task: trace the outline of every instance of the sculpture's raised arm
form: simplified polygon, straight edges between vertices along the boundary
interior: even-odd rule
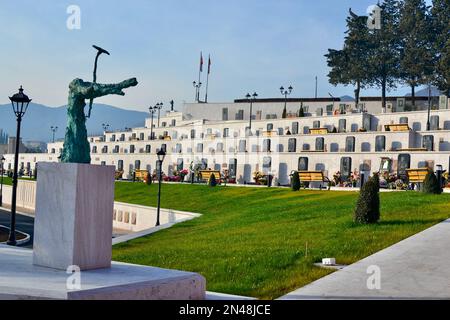
[[[92,99],[112,94],[121,95],[125,95],[123,89],[135,86],[138,84],[136,78],[132,78],[121,82],[117,84],[102,84],[87,82],[77,79],[71,83],[70,88],[76,95],[81,95],[85,99]]]

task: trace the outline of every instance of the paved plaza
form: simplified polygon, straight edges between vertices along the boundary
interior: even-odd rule
[[[450,256],[449,252],[450,234],[450,219],[443,222],[377,253],[316,281],[304,287],[294,291],[279,299],[285,300],[320,299],[450,299]],[[379,267],[380,283],[380,289],[368,289],[367,283],[369,278],[369,285],[375,285],[374,278],[377,267]]]

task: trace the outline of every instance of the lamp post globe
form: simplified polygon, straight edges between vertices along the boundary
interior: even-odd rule
[[[251,135],[252,121],[252,110],[253,104],[258,96],[258,95],[255,91],[251,96],[249,92],[245,97],[246,97],[247,101],[249,101],[250,105],[249,122],[249,135]]]
[[[18,180],[18,164],[20,141],[20,136],[21,122],[28,108],[29,104],[32,101],[25,93],[21,85],[18,92],[9,98],[11,102],[13,110],[17,120],[17,128],[15,146],[14,166],[13,171],[13,187],[12,191],[11,212],[11,219],[9,239],[8,238],[7,244],[13,246],[17,244],[15,235],[16,213],[17,186]]]
[[[58,129],[58,127],[56,126],[51,126],[52,136],[52,141],[54,144],[55,140],[55,134]]]
[[[159,103],[157,103],[154,107],[154,109],[158,111],[158,129],[160,126],[160,111],[163,107],[164,104],[161,102]]]
[[[292,93],[293,89],[294,88],[290,85],[286,91],[283,85],[282,87],[281,85],[280,90],[281,94],[284,95],[284,107],[283,111],[282,118],[285,118],[287,113],[287,97]]]
[[[161,194],[162,174],[162,165],[166,155],[166,153],[163,148],[159,148],[161,149],[157,152],[157,156],[159,165],[159,172],[158,177],[159,175],[158,193],[157,212],[157,217],[156,226],[159,226],[160,224],[160,210]]]

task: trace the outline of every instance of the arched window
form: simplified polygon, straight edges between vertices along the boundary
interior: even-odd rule
[[[385,152],[386,150],[386,137],[384,136],[376,136],[375,145],[375,151],[378,152]]]
[[[263,152],[270,152],[271,150],[271,139],[264,139],[263,142]]]
[[[324,138],[322,137],[318,137],[317,139],[316,137],[315,150],[318,151],[324,151]]]
[[[345,152],[355,152],[355,137],[347,137],[346,140]]]
[[[300,157],[298,161],[298,170],[301,171],[308,171],[308,161],[309,163],[308,157]]]
[[[406,170],[410,168],[411,158],[412,157],[408,154],[400,154],[398,157],[397,173],[402,179],[406,179],[407,177]]]
[[[345,181],[349,180],[351,174],[352,168],[352,158],[350,157],[342,157],[341,159],[340,170],[342,179]]]
[[[299,123],[297,122],[293,122],[292,125],[292,134],[295,135],[299,133]]]
[[[296,152],[296,138],[290,138],[288,141],[288,152]]]

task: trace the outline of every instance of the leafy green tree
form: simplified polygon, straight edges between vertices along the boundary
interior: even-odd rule
[[[399,32],[399,36],[401,40],[400,55],[400,75],[402,80],[411,87],[412,106],[415,107],[415,88],[420,85],[429,83],[433,72],[432,36],[432,26],[428,8],[424,0],[404,0],[401,4],[400,13]]]
[[[291,187],[293,191],[297,191],[300,190],[301,185],[298,171],[294,171],[292,174],[291,183]]]
[[[354,214],[354,222],[362,224],[370,224],[377,223],[380,218],[380,209],[379,186],[379,180],[378,175],[374,175],[364,185],[361,189],[359,197],[357,201],[356,208]]]
[[[369,50],[370,46],[369,35],[369,30],[367,26],[367,17],[361,16],[357,16],[350,11],[350,15],[347,19],[347,30],[343,49],[339,50],[329,49],[327,54],[325,55],[330,71],[328,75],[330,83],[334,85],[342,84],[345,85],[351,85],[355,87],[355,108],[359,103],[361,89],[369,84],[369,79],[367,71],[367,66],[369,62]]]
[[[400,51],[401,43],[399,33],[400,2],[396,0],[384,0],[379,6],[381,9],[381,28],[370,30],[369,35],[370,42],[369,61],[367,71],[369,75],[370,83],[372,83],[377,87],[381,88],[382,94],[382,107],[386,109],[386,99],[387,91],[396,88],[396,82],[400,76],[399,72],[400,62]]]
[[[433,6],[431,10],[431,18],[434,38],[433,45],[433,51],[435,60],[434,63],[435,68],[434,71],[434,83],[443,94],[450,98],[450,24],[449,20],[450,6],[450,0],[433,0]]]
[[[433,172],[430,171],[427,175],[424,181],[422,189],[422,192],[426,193],[435,194],[440,194],[442,193],[442,189],[436,176]]]

